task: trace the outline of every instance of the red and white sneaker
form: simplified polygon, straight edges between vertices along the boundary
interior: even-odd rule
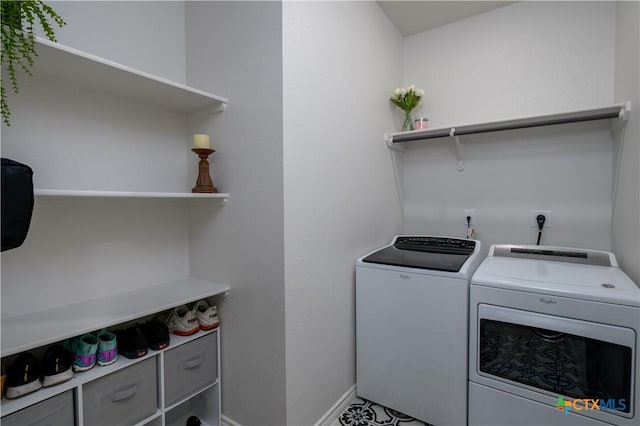
[[[216,306],[210,306],[206,300],[199,300],[194,307],[194,310],[201,330],[210,330],[214,328],[219,326],[219,320]]]
[[[199,324],[194,311],[189,309],[184,305],[177,307],[169,314],[169,316],[166,321],[166,325],[171,333],[182,336],[187,336],[196,333],[199,329]]]

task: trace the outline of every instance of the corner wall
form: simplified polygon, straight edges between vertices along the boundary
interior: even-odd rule
[[[283,6],[284,112],[284,190],[287,425],[312,425],[355,383],[355,322],[354,275],[356,258],[388,242],[401,230],[401,218],[390,155],[383,139],[384,133],[394,129],[388,96],[401,80],[401,36],[374,2],[284,2]]]
[[[186,2],[187,31],[186,66],[188,84],[228,97],[228,110],[215,114],[214,125],[207,125],[207,117],[191,120],[190,133],[210,133],[212,148],[217,151],[211,158],[213,183],[222,192],[230,192],[227,204],[215,206],[210,203],[193,203],[190,212],[190,263],[192,276],[228,284],[231,288],[230,294],[219,306],[223,322],[221,351],[222,413],[241,425],[285,425],[285,311],[284,298],[282,96],[282,6],[280,2],[207,2]],[[195,174],[197,157],[193,154],[189,161]]]
[[[90,1],[47,1],[66,22],[66,26],[56,32],[58,42],[174,81],[185,82],[185,34],[184,1]]]
[[[631,112],[629,120],[623,132],[617,135],[614,160],[614,183],[617,179],[617,190],[614,196],[612,231],[612,248],[623,270],[640,286],[640,140],[640,52],[640,3],[631,1],[618,1],[617,6],[615,97],[617,102],[631,101]]]

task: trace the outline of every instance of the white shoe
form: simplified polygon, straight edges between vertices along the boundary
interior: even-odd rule
[[[170,332],[177,335],[186,336],[196,333],[199,329],[198,321],[193,310],[189,310],[186,305],[184,305],[177,307],[172,311],[167,319],[166,324]]]
[[[206,300],[199,300],[194,307],[194,310],[201,330],[210,330],[214,328],[219,326],[219,320],[216,306],[210,306]]]

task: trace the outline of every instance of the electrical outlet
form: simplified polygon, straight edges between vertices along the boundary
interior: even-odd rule
[[[551,220],[551,211],[549,210],[531,210],[531,227],[538,228],[537,216],[541,214],[545,216],[545,219],[544,228],[550,228],[552,223]]]
[[[474,210],[470,209],[468,210],[464,210],[464,224],[465,228],[468,224],[466,219],[469,215],[470,219],[471,217],[470,226],[475,226],[475,221]]]

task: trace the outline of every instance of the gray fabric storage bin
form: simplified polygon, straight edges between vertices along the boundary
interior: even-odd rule
[[[69,390],[61,394],[45,400],[12,414],[2,418],[1,421],[2,426],[70,426],[75,424],[73,391]]]
[[[156,356],[138,363],[91,382],[83,386],[83,408],[84,422],[85,426],[132,425],[154,414],[158,408],[156,362]]]
[[[164,355],[165,406],[169,406],[177,402],[181,399],[201,389],[207,385],[214,383],[217,377],[217,331],[208,335],[175,348],[167,350]]]

